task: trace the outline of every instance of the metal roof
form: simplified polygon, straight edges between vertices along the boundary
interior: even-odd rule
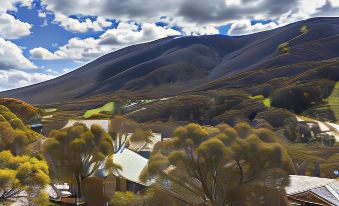
[[[86,125],[86,127],[90,129],[92,125],[96,124],[100,126],[107,132],[109,129],[109,124],[110,120],[69,120],[67,124],[64,127],[64,128],[73,126],[73,125],[77,123],[81,123],[85,125]]]
[[[310,192],[335,205],[339,205],[339,180],[333,179],[314,177],[306,176],[290,175],[290,184],[285,188],[288,196],[289,195],[290,196],[306,192]]]
[[[118,152],[118,153],[114,154],[114,163],[120,165],[122,168],[122,170],[119,170],[117,175],[118,175],[124,178],[133,182],[147,186],[151,184],[149,183],[145,183],[140,181],[139,177],[141,173],[147,164],[149,160],[136,153],[128,149],[123,149]]]

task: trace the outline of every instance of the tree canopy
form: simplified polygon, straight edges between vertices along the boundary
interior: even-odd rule
[[[27,103],[17,99],[11,98],[0,98],[0,105],[6,106],[9,109],[24,122],[27,123],[29,123],[36,120],[40,120],[40,118],[39,109]]]
[[[145,181],[149,179],[156,178],[159,188],[168,191],[170,195],[179,199],[192,202],[192,205],[199,204],[218,206],[231,205],[252,205],[253,201],[257,202],[260,205],[269,205],[276,204],[279,200],[283,205],[288,204],[284,197],[285,192],[284,188],[288,183],[289,179],[287,175],[295,173],[293,164],[286,150],[280,145],[273,132],[266,129],[254,129],[245,123],[240,123],[233,128],[227,125],[219,125],[216,127],[205,127],[195,124],[190,124],[184,127],[177,128],[171,140],[158,143],[151,155],[148,165],[144,170],[141,179]]]
[[[6,107],[0,104],[0,151],[6,150],[10,150],[14,154],[22,154],[26,146],[40,139],[42,136],[36,133],[29,128],[13,113]]]
[[[119,152],[122,147],[127,143],[130,137],[130,133],[135,132],[137,132],[132,139],[136,139],[140,140],[144,139],[144,141],[148,141],[149,136],[145,136],[143,137],[139,135],[143,130],[140,129],[140,124],[139,126],[138,122],[134,121],[123,116],[118,115],[110,119],[110,128],[109,133],[111,136],[113,143],[113,152],[115,153]]]
[[[45,191],[45,187],[50,181],[48,174],[48,167],[45,161],[40,160],[27,156],[13,156],[10,151],[4,151],[0,153],[0,205],[8,204],[20,198],[24,198],[29,205],[36,206],[44,205],[48,201],[48,197]]]
[[[51,132],[48,139],[43,143],[43,150],[46,155],[54,176],[60,179],[66,179],[77,183],[78,189],[78,195],[81,197],[82,180],[90,176],[96,172],[100,165],[106,158],[108,156],[112,154],[113,148],[111,137],[98,125],[94,125],[89,129],[83,124],[75,124],[74,126],[62,129],[63,130],[55,130]]]

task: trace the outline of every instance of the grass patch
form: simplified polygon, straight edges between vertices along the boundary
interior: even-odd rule
[[[338,124],[339,116],[339,82],[337,82],[333,90],[329,96],[325,99],[324,98],[322,103],[314,106],[303,112],[302,115],[305,116],[310,117],[310,118],[325,122],[329,121]]]
[[[327,101],[329,106],[333,112],[337,121],[338,121],[339,117],[339,82],[337,82],[334,89],[333,90],[331,94],[326,100]]]
[[[264,107],[270,108],[271,106],[271,100],[270,98],[266,98],[262,95],[259,95],[255,96],[250,96],[250,98],[261,102],[266,106]]]
[[[50,113],[55,112],[58,110],[55,108],[48,108],[44,109],[42,109],[40,110],[44,113]]]
[[[110,102],[108,103],[103,106],[99,108],[89,110],[84,113],[83,117],[87,119],[90,118],[95,115],[106,114],[113,114],[115,111],[115,104],[114,102]]]

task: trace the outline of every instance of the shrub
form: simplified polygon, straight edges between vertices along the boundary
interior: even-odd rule
[[[300,29],[300,32],[303,34],[307,33],[309,31],[307,25],[303,25]]]
[[[286,54],[290,52],[288,51],[290,51],[288,42],[287,42],[280,44],[278,47],[278,48],[281,54]]]
[[[287,109],[298,114],[299,114],[309,108],[312,104],[323,101],[322,99],[327,97],[333,89],[332,82],[311,82],[298,85],[294,85],[277,90],[274,91],[271,98],[271,106]]]

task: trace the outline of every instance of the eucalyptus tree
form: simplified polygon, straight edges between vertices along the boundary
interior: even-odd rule
[[[77,184],[77,193],[79,197],[82,197],[82,181],[95,173],[100,166],[108,156],[112,155],[113,147],[111,137],[98,125],[94,125],[89,129],[83,124],[75,124],[74,126],[58,130],[52,131],[42,147],[48,161],[53,172],[54,177],[58,179],[62,179],[74,182]]]
[[[216,127],[205,127],[194,124],[190,124],[184,127],[180,127],[176,129],[173,136],[170,140],[158,143],[155,147],[147,166],[144,170],[140,178],[144,181],[151,180],[155,181],[159,189],[168,191],[168,194],[182,201],[184,205],[211,205],[215,206],[236,205],[253,205],[254,201],[256,205],[286,205],[288,204],[284,194],[285,188],[289,181],[288,175],[295,173],[292,161],[284,148],[275,137],[274,133],[266,129],[253,129],[249,125],[241,123],[237,125],[233,128],[227,125],[220,125]]]
[[[0,152],[0,205],[9,205],[14,202],[21,200],[32,206],[36,206],[45,205],[48,201],[48,196],[45,191],[45,187],[49,184],[50,180],[48,173],[48,167],[45,161],[34,158],[27,156],[15,156],[9,151]]]
[[[9,150],[15,155],[20,155],[28,153],[26,150],[30,144],[34,143],[42,138],[42,136],[36,133],[29,128],[12,112],[6,107],[0,104],[0,151]]]

